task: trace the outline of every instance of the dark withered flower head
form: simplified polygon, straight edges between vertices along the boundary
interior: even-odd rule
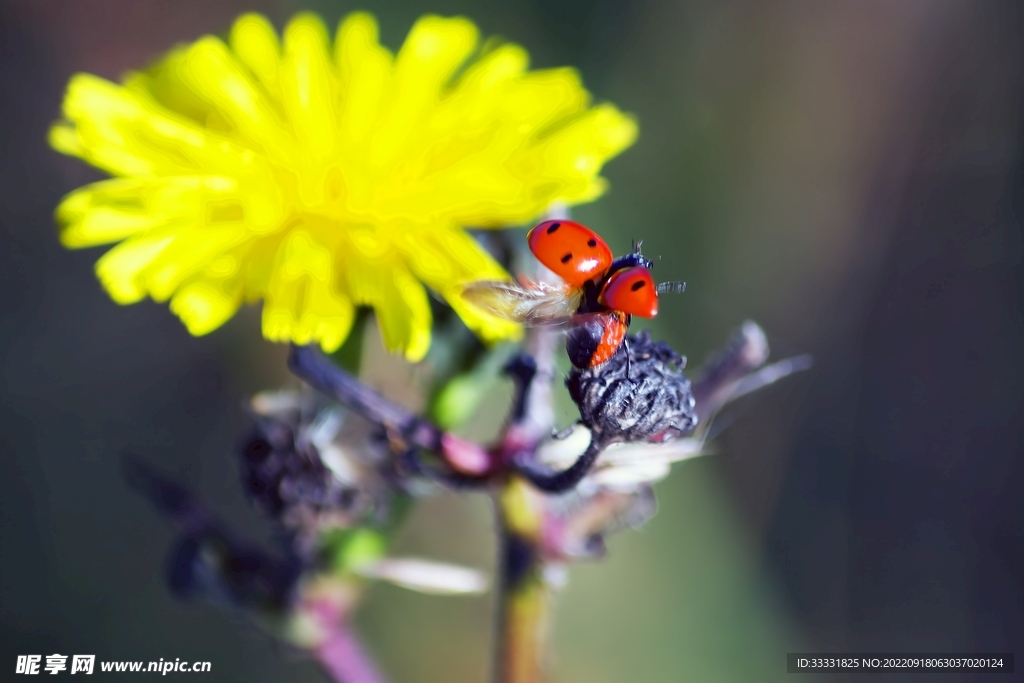
[[[185,534],[178,539],[168,559],[167,578],[171,590],[181,598],[202,597],[227,607],[251,609],[263,614],[276,613],[286,608],[294,597],[294,591],[303,569],[303,563],[294,555],[280,558],[253,544],[247,544],[220,527],[211,524]]]
[[[187,487],[168,478],[140,457],[127,455],[122,459],[122,470],[128,484],[147,499],[162,513],[175,521],[182,531],[168,558],[167,577],[169,585],[174,594],[184,598],[204,598],[225,607],[253,610],[264,615],[277,613],[286,608],[292,599],[303,568],[302,559],[288,549],[283,553],[272,553],[240,538],[210,512]]]
[[[604,443],[645,441],[657,443],[687,435],[698,425],[694,399],[690,384],[682,372],[686,360],[665,343],[652,341],[647,330],[635,335],[629,335],[625,345],[607,362],[594,368],[573,370],[566,381],[570,395],[580,411],[581,422]]]
[[[240,449],[242,486],[256,503],[290,530],[302,534],[311,534],[331,528],[347,528],[360,523],[384,521],[394,489],[384,474],[389,462],[387,444],[365,420],[335,405],[328,404],[312,392],[267,392],[254,397],[251,407],[255,421],[253,430]]]

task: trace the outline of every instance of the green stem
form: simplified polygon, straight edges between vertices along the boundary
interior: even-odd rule
[[[500,544],[498,599],[497,653],[494,674],[495,683],[540,683],[545,680],[547,658],[546,645],[555,590],[545,575],[545,562],[543,556],[543,516],[541,494],[521,478],[512,477],[495,498]]]

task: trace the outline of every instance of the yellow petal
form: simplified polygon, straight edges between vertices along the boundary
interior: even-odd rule
[[[337,280],[333,261],[336,254],[310,231],[302,229],[292,233],[280,249],[268,289],[263,312],[263,333],[266,338],[273,341],[289,341],[299,344],[318,343],[328,352],[338,349],[349,334],[354,318],[354,305],[335,285]]]
[[[229,129],[227,122],[203,97],[182,80],[187,70],[185,63],[190,46],[178,46],[158,61],[143,71],[129,72],[126,76],[123,84],[126,89],[144,99],[152,100],[164,108],[188,119],[201,127],[223,133]]]
[[[583,88],[577,70],[569,68],[559,68],[532,72],[524,75],[506,94],[498,103],[502,118],[530,125],[532,133],[543,132],[544,127],[557,123],[584,110],[589,102],[589,93]]]
[[[276,163],[292,163],[298,155],[290,134],[278,117],[271,103],[219,39],[207,36],[193,44],[185,53],[179,72],[182,83],[198,94],[245,138],[259,146]]]
[[[64,103],[64,115],[74,124],[79,144],[88,156],[86,160],[101,163],[107,150],[129,155],[135,163],[127,168],[109,168],[112,172],[126,175],[159,174],[190,175],[202,168],[202,159],[182,152],[213,147],[210,134],[194,124],[184,119],[175,120],[169,113],[154,104],[147,104],[125,88],[87,74],[78,74],[70,81]]]
[[[390,82],[393,58],[390,53],[377,43],[377,25],[372,16],[364,13],[354,13],[343,20],[339,26],[335,46],[335,59],[338,71],[341,111],[339,115],[339,159],[344,160],[345,178],[351,194],[349,201],[356,211],[366,211],[365,200],[369,197],[376,182],[368,172],[367,150],[372,129],[378,122],[385,92]]]
[[[284,40],[284,58],[281,71],[281,79],[283,104],[300,143],[307,153],[317,158],[330,157],[336,146],[336,117],[335,110],[336,84],[333,80],[332,67],[327,30],[318,16],[304,12],[291,21],[285,29]]]
[[[281,189],[266,159],[235,143],[161,107],[157,102],[125,88],[92,76],[78,74],[69,84],[64,106],[64,113],[73,124],[78,146],[86,160],[120,175],[194,175],[204,173],[234,178],[245,189],[246,219],[255,229],[266,230],[280,222],[283,211]]]
[[[347,260],[343,276],[349,293],[355,303],[374,307],[386,348],[391,351],[403,351],[408,359],[414,362],[421,360],[429,348],[432,317],[426,293],[422,285],[406,268],[401,258],[385,240],[375,241],[366,235],[352,242],[352,257]]]
[[[520,338],[522,329],[515,323],[489,315],[465,302],[461,295],[464,283],[480,280],[508,280],[508,274],[474,239],[461,230],[449,227],[438,227],[405,235],[399,245],[413,273],[445,298],[468,327],[488,342]]]
[[[449,18],[428,15],[418,20],[412,28],[397,57],[395,78],[402,90],[401,99],[395,102],[396,107],[401,102],[421,105],[429,103],[435,97],[474,48],[477,40],[477,29],[471,22],[461,17]]]
[[[543,174],[554,177],[569,177],[574,176],[595,177],[607,159],[619,153],[634,141],[637,133],[637,126],[631,118],[624,115],[611,105],[601,105],[592,109],[566,126],[551,134],[545,141]]]
[[[477,32],[474,24],[463,18],[446,19],[427,15],[416,22],[396,58],[391,95],[385,115],[379,125],[370,154],[371,165],[378,167],[394,162],[396,156],[406,142],[416,140],[416,124],[422,120],[428,108],[439,100],[443,89],[460,65],[466,60],[476,44]]]
[[[52,148],[61,153],[72,156],[76,156],[84,158],[85,151],[77,134],[74,128],[66,124],[59,123],[52,125],[48,133],[48,142]]]
[[[219,227],[205,226],[178,230],[172,243],[168,244],[146,267],[142,275],[146,291],[156,301],[166,301],[185,280],[206,267],[216,265],[232,274],[240,270],[240,264],[229,265],[232,259],[221,261],[228,251],[245,241],[247,237],[244,226],[236,223]]]
[[[505,88],[526,71],[529,63],[528,53],[521,46],[509,43],[496,48],[468,68],[458,82],[455,97],[465,96],[465,99],[470,100],[478,111],[490,109],[498,103],[480,97],[499,90],[504,92]]]
[[[332,287],[330,282],[318,281],[310,281],[305,294],[305,305],[293,338],[300,344],[304,338],[317,342],[328,353],[336,351],[348,337],[354,320],[355,309],[350,300]]]
[[[214,176],[160,178],[146,177],[123,178],[93,183],[71,193],[63,199],[56,212],[58,221],[63,226],[61,241],[65,246],[73,248],[88,247],[120,240],[142,231],[161,226],[173,221],[184,221],[198,224],[206,222],[208,212],[218,201],[222,207],[232,202],[235,185],[230,179]]]
[[[96,262],[96,273],[111,297],[119,304],[135,303],[145,297],[146,290],[140,278],[140,274],[174,239],[165,235],[146,235],[127,239],[106,253]]]
[[[247,13],[238,18],[232,28],[229,41],[232,49],[239,59],[252,73],[271,97],[280,97],[280,90],[278,72],[280,57],[280,45],[274,28],[266,18],[259,14]]]
[[[241,303],[240,281],[236,278],[217,279],[211,278],[199,278],[179,289],[171,299],[170,308],[182,321],[193,336],[202,336],[218,328],[234,315]]]
[[[262,322],[263,336],[270,341],[301,344],[317,343],[328,353],[337,350],[347,338],[351,330],[354,317],[354,307],[345,296],[318,281],[279,283],[268,292],[264,306]]]

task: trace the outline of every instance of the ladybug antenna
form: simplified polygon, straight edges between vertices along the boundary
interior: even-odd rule
[[[673,281],[669,282],[665,282],[659,283],[656,287],[657,294],[668,293],[681,293],[685,291],[687,283],[679,281]]]

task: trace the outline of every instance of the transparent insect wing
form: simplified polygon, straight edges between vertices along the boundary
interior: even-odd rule
[[[483,312],[531,327],[566,325],[572,320],[572,316],[579,304],[580,294],[576,289],[539,283],[531,283],[528,287],[506,282],[483,281],[469,284],[463,289],[462,298]]]
[[[539,224],[529,232],[527,239],[531,251],[541,263],[571,285],[579,287],[588,281],[605,273],[611,265],[613,258],[611,250],[602,238],[587,227],[573,221],[563,220],[551,220]]]
[[[610,277],[603,288],[599,298],[600,303],[612,309],[621,311],[628,314],[648,318],[656,317],[658,310],[658,294],[650,272],[647,268],[640,266],[618,270]]]

